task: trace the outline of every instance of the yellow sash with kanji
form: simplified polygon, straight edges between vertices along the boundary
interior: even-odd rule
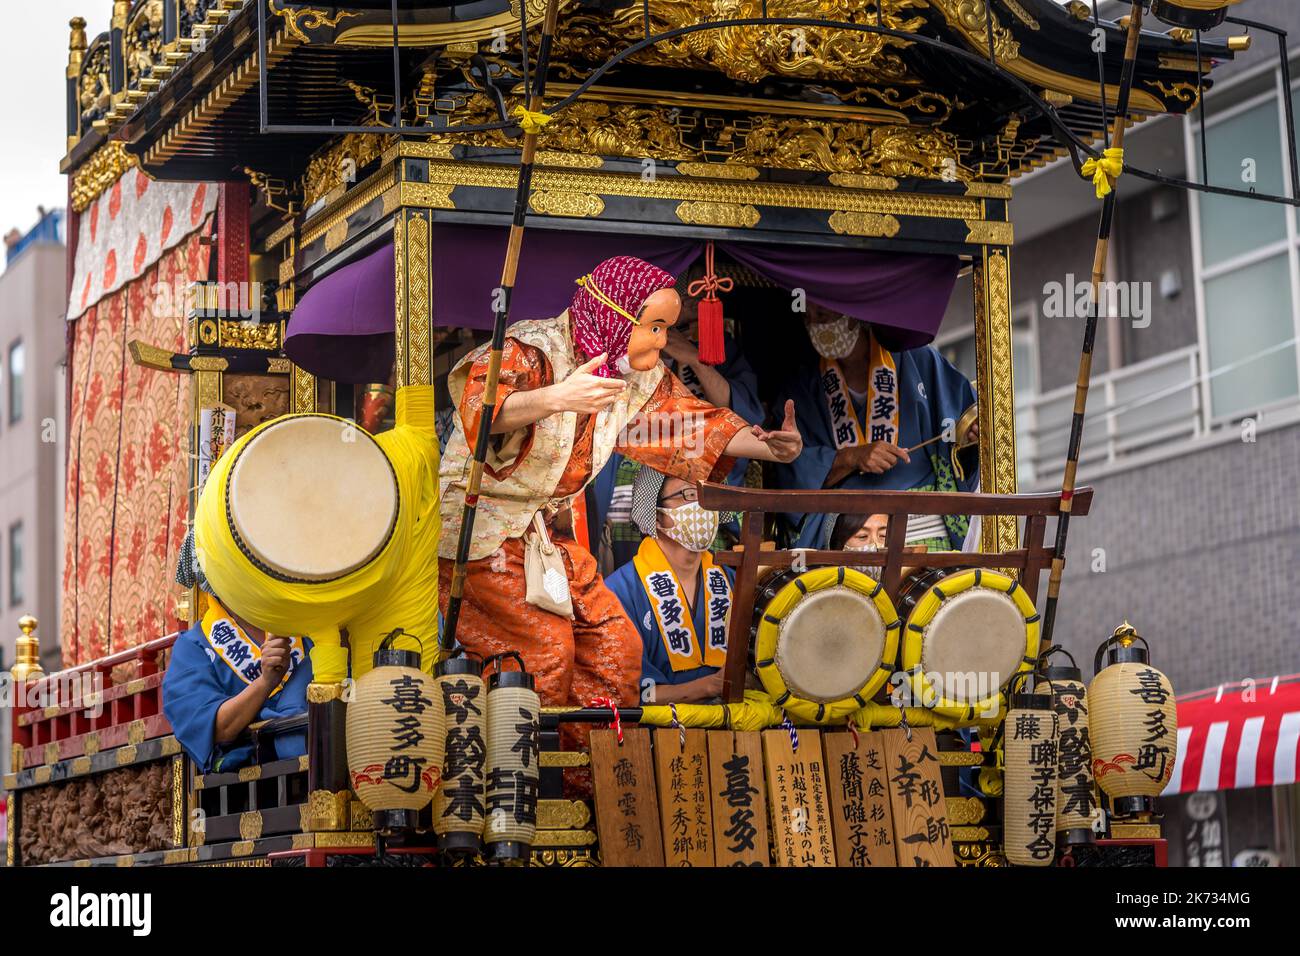
[[[705,666],[721,668],[726,662],[727,629],[731,600],[731,586],[723,569],[715,565],[709,552],[702,553],[703,594],[697,594],[697,600],[706,600],[707,633],[702,641],[696,633],[693,618],[682,587],[662,550],[654,538],[648,536],[642,542],[633,563],[655,615],[661,638],[673,671],[678,672]]]
[[[215,599],[209,597],[206,610],[202,619],[202,633],[213,652],[246,684],[250,684],[262,675],[262,648],[247,636]],[[301,637],[290,637],[290,664],[280,684],[270,693],[272,697],[282,689],[305,658],[305,648]]]
[[[857,415],[843,374],[836,360],[821,359],[821,384],[831,421],[832,432],[836,449],[880,441],[897,445],[899,432],[899,389],[898,376],[893,358],[869,331],[869,370],[867,404],[867,422],[865,427]]]

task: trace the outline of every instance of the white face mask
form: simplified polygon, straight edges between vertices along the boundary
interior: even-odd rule
[[[861,330],[861,322],[846,316],[842,316],[830,322],[805,324],[814,348],[822,358],[832,360],[843,359],[850,354],[857,343]]]
[[[702,552],[708,550],[717,535],[719,523],[719,512],[706,510],[697,502],[688,502],[675,508],[659,508],[660,512],[672,516],[673,526],[669,528],[660,527],[662,533],[688,550],[694,552]]]

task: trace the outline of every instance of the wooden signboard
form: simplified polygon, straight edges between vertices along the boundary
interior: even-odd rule
[[[705,730],[685,730],[685,744],[678,730],[662,729],[654,733],[654,751],[664,852],[669,867],[714,867],[713,832],[709,766]]]
[[[839,865],[845,867],[897,867],[894,831],[885,762],[884,740],[879,732],[860,732],[855,747],[853,734],[848,732],[825,733],[824,739],[836,856]]]
[[[932,728],[912,728],[910,741],[906,731],[899,729],[883,730],[886,773],[894,823],[895,845],[899,865],[903,867],[956,866],[941,781],[937,742]]]
[[[592,730],[590,737],[591,756],[598,832],[602,862],[607,866],[663,867],[664,861],[649,729],[630,727],[624,730],[624,742],[620,746],[612,729]]]
[[[764,777],[761,738],[757,732],[736,732],[716,730],[707,733],[714,829],[714,853],[716,866],[768,866],[769,852],[766,789]]]
[[[785,729],[765,730],[762,735],[774,845],[777,866],[798,866],[833,867],[836,862],[827,794],[828,782],[819,731],[799,730],[799,748],[795,752],[789,732]]]

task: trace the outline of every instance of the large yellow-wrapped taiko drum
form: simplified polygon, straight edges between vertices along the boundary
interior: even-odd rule
[[[314,640],[311,657],[315,681],[333,684],[347,677],[347,650],[341,646],[341,629],[348,632],[355,678],[369,671],[377,644],[397,628],[420,639],[422,669],[430,671],[438,648],[437,548],[440,525],[437,503],[438,444],[433,428],[432,389],[422,386],[398,390],[397,428],[374,437],[347,420],[323,414],[290,414],[263,424],[239,439],[214,466],[196,506],[195,535],[198,560],[209,585],[226,606],[255,625],[275,634],[305,634]]]

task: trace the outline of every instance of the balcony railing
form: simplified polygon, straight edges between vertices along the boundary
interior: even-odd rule
[[[1192,345],[1092,378],[1079,467],[1082,473],[1148,450],[1194,439],[1203,433],[1201,393],[1202,377],[1199,346]],[[1027,489],[1060,478],[1068,445],[1075,390],[1072,384],[1031,398],[1017,409],[1018,455],[1021,463],[1020,484]]]

